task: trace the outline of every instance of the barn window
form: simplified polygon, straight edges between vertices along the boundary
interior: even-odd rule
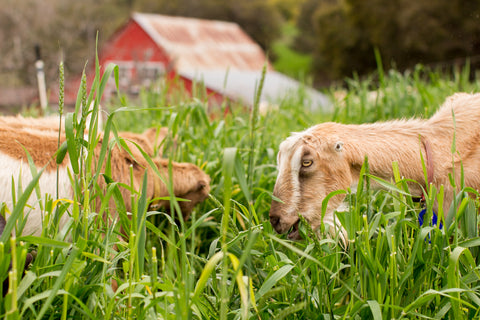
[[[105,61],[105,65],[112,63],[118,66],[119,90],[124,93],[129,87],[131,83],[133,74],[133,63],[129,61]],[[115,82],[114,74],[113,73],[109,79],[107,87],[104,96],[107,97],[116,93],[117,90]]]
[[[159,63],[146,62],[144,63],[139,63],[137,71],[138,73],[138,78],[143,86],[149,86],[154,82],[158,80],[159,78],[165,74],[165,68],[163,64]]]
[[[117,63],[118,67],[119,83],[120,87],[123,87],[128,86],[131,80],[132,76],[132,65],[129,63]]]

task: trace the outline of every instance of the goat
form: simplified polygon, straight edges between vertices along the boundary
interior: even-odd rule
[[[271,224],[278,233],[288,233],[288,239],[301,239],[298,229],[300,213],[315,231],[322,224],[322,202],[331,192],[355,187],[358,182],[361,168],[365,158],[368,157],[370,174],[388,180],[393,179],[392,162],[397,162],[402,177],[418,182],[409,184],[409,190],[414,195],[421,196],[426,187],[425,175],[422,164],[422,156],[428,169],[428,182],[438,187],[443,185],[445,189],[444,214],[453,199],[453,188],[449,182],[449,174],[455,173],[456,182],[460,180],[461,165],[463,165],[465,186],[480,190],[480,94],[457,93],[447,99],[438,111],[430,119],[395,120],[370,124],[348,125],[330,122],[316,125],[300,133],[294,133],[280,144],[277,160],[278,164],[278,174],[272,195],[282,201],[273,200],[269,214]],[[329,230],[331,234],[338,233],[342,240],[346,240],[348,236],[346,232],[334,217],[334,212],[343,205],[345,194],[336,194],[329,199],[323,219],[324,224],[330,226]],[[456,153],[452,154],[451,149],[455,138]]]
[[[0,193],[0,201],[5,202],[10,209],[13,205],[12,192],[12,179],[18,185],[26,186],[32,179],[31,171],[27,161],[26,150],[37,168],[46,167],[39,180],[39,186],[42,197],[46,194],[56,197],[57,166],[54,158],[58,148],[58,130],[44,130],[45,126],[36,127],[33,122],[28,127],[10,126],[6,125],[0,128],[0,183],[3,187]],[[131,154],[117,145],[110,150],[111,179],[126,185],[132,185],[137,191],[141,185],[144,174],[148,176],[147,195],[150,200],[169,196],[167,187],[150,166],[139,150],[130,143],[126,144],[130,146]],[[173,191],[175,196],[190,201],[180,201],[179,205],[186,220],[194,206],[207,198],[210,190],[210,177],[194,164],[171,162],[173,175]],[[42,214],[39,208],[39,200],[36,196],[32,195],[29,200],[25,210],[30,210],[22,235],[40,235],[42,227]],[[73,199],[73,194],[72,184],[69,177],[70,163],[68,155],[58,167],[58,198]],[[145,149],[146,154],[153,154],[153,145],[149,139],[153,131],[147,131],[146,135],[127,133],[122,134]],[[168,182],[168,172],[169,160],[153,158],[153,163]],[[131,212],[130,197],[130,191],[126,188],[120,188],[120,192],[125,200],[126,210]],[[169,200],[160,200],[154,205],[168,208]],[[95,157],[99,157],[103,136],[95,149]],[[67,222],[68,216],[64,214],[60,222],[60,229]],[[133,181],[130,181],[130,167],[133,172]],[[105,186],[105,182],[99,178],[99,184]],[[66,141],[63,136],[60,142]]]

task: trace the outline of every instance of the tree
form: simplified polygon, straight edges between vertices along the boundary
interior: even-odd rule
[[[316,47],[317,33],[315,29],[316,25],[313,18],[316,11],[322,2],[315,0],[306,0],[300,7],[299,14],[296,21],[297,28],[300,30],[299,35],[295,41],[295,48],[300,51],[304,53],[310,53],[314,51]]]
[[[94,57],[97,31],[101,29],[100,40],[105,39],[129,16],[127,3],[123,0],[107,0],[99,2],[95,0],[86,0],[74,2],[59,0],[46,0],[42,1],[30,0],[15,1],[11,0],[0,0],[0,53],[2,57],[0,61],[0,73],[7,76],[1,78],[7,79],[2,85],[34,84],[36,80],[34,63],[36,59],[34,47],[38,45],[41,49],[42,57],[45,63],[45,72],[49,83],[56,81],[58,74],[58,67],[60,59],[65,59],[66,73],[71,75],[80,73],[85,64],[85,60]]]
[[[428,64],[449,63],[454,59],[463,59],[480,54],[480,1],[445,0],[322,0],[318,1],[310,0],[305,2],[297,24],[301,31],[296,44],[313,52],[317,75],[334,79],[349,76],[355,71],[361,74],[370,72],[377,68],[373,50],[377,48],[381,54],[386,67],[394,67],[401,69],[412,67],[418,63]]]

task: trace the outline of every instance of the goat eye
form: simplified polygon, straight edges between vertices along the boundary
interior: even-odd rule
[[[303,160],[302,163],[302,167],[310,167],[313,163],[313,161],[311,160]]]

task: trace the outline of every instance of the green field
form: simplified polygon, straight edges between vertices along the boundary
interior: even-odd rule
[[[445,75],[418,67],[404,74],[395,71],[381,72],[367,79],[349,79],[341,101],[337,101],[332,114],[313,114],[302,104],[301,95],[290,97],[281,103],[278,109],[262,116],[256,107],[249,112],[237,107],[224,117],[220,106],[217,116],[206,114],[207,105],[200,99],[166,95],[153,90],[142,92],[138,101],[119,99],[111,105],[105,131],[140,131],[153,126],[168,127],[172,136],[176,136],[176,148],[166,143],[163,155],[173,160],[195,163],[211,176],[211,197],[196,208],[188,221],[175,220],[163,213],[147,212],[146,229],[132,220],[131,235],[127,241],[118,240],[119,225],[105,225],[102,219],[96,219],[93,202],[114,197],[118,201],[134,201],[134,217],[142,214],[146,205],[141,189],[135,199],[124,199],[96,192],[97,178],[86,170],[74,177],[78,190],[76,202],[84,205],[62,204],[59,212],[74,217],[69,233],[73,239],[67,242],[53,224],[41,238],[26,237],[9,240],[3,235],[0,247],[0,277],[4,280],[12,255],[14,266],[20,266],[27,251],[34,249],[37,256],[23,279],[11,282],[11,289],[0,305],[0,315],[10,319],[388,319],[470,319],[480,317],[480,241],[477,216],[478,199],[468,198],[463,190],[457,194],[456,212],[446,218],[443,229],[427,224],[420,228],[417,218],[420,208],[407,193],[403,181],[386,185],[385,190],[372,190],[366,169],[357,193],[347,195],[351,210],[340,217],[351,241],[346,250],[336,240],[313,234],[306,225],[300,226],[306,241],[293,242],[274,232],[267,217],[276,176],[276,155],[279,143],[290,133],[324,121],[359,123],[411,116],[425,117],[431,115],[447,96],[460,91],[479,91],[479,84],[469,80],[469,69]],[[83,132],[81,124],[71,123],[69,138],[78,151],[93,152],[95,129],[91,127],[87,141],[82,144]],[[89,105],[94,96],[83,87],[79,92],[78,114],[83,114],[80,105]],[[22,193],[17,191],[17,206],[7,209],[14,214],[20,212],[25,203]],[[92,158],[79,156],[76,160],[82,168],[95,168]],[[102,80],[99,76],[92,87],[98,98],[102,93]],[[23,186],[25,196],[34,190],[34,185]],[[55,206],[46,206],[53,222]],[[433,189],[426,203],[432,204],[436,195]],[[119,288],[116,292],[111,289],[112,279],[117,281]],[[111,259],[112,247],[115,242],[118,248]],[[331,88],[328,94],[333,97],[338,88]]]

